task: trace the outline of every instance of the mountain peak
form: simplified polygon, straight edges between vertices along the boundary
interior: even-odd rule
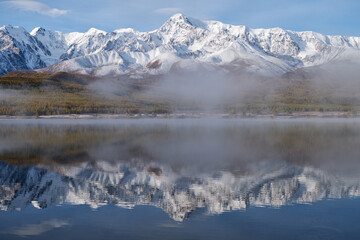
[[[40,27],[37,27],[33,29],[30,33],[30,35],[35,36],[39,34],[43,35],[44,34],[46,30],[44,28]]]
[[[167,25],[168,25],[176,27],[193,26],[191,27],[207,29],[207,25],[206,23],[202,21],[185,15],[180,13],[179,13],[170,17],[168,21],[162,26]]]
[[[7,26],[10,26],[8,25],[2,25],[0,28],[0,30],[5,30]]]
[[[172,15],[169,20],[180,21],[178,20],[183,21],[185,21],[183,20],[187,17],[185,15],[181,13],[177,13],[177,14]]]
[[[11,25],[2,25],[0,28],[2,30],[9,28],[15,28]]]
[[[105,31],[94,28],[90,28],[86,33],[87,35],[91,35],[104,34],[104,35],[108,33],[106,32]]]
[[[132,28],[119,28],[121,29],[117,29],[112,32],[116,33],[132,33],[136,32],[136,30]]]
[[[1,30],[5,31],[4,30],[10,33],[10,32],[14,31],[19,32],[24,32],[28,33],[27,32],[24,28],[20,26],[4,25],[1,28],[0,26],[0,30]]]
[[[188,17],[182,14],[178,13],[179,14],[176,14],[170,17],[168,21],[165,23],[181,24],[185,23],[186,24],[190,24],[191,26],[191,23],[189,23],[188,18]]]

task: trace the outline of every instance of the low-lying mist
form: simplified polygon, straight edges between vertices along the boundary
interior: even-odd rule
[[[241,68],[233,66],[213,67],[198,65],[192,68],[171,70],[168,74],[159,75],[139,74],[130,73],[122,76],[98,77],[66,73],[35,75],[22,75],[5,78],[0,78],[0,99],[3,103],[0,109],[0,114],[21,115],[39,115],[95,113],[149,114],[183,112],[198,112],[235,113],[244,116],[251,114],[274,114],[283,113],[319,111],[334,112],[346,112],[356,115],[360,107],[360,64],[352,62],[334,62],[329,64],[308,68],[304,68],[279,76],[266,76],[248,72]]]
[[[171,99],[175,105],[194,105],[201,110],[209,110],[218,109],[227,104],[240,104],[245,103],[260,96],[265,96],[275,90],[274,84],[269,84],[277,81],[269,77],[267,78],[244,72],[235,74],[230,72],[201,69],[197,71],[171,73],[165,76],[159,81],[153,84],[152,87],[143,93],[146,97],[161,97]]]
[[[0,160],[17,165],[75,165],[85,163],[90,163],[95,165],[97,161],[119,162],[153,167],[166,166],[171,167],[175,171],[184,171],[189,174],[225,171],[235,174],[248,174],[256,172],[258,168],[280,167],[287,164],[296,166],[317,168],[344,176],[359,177],[360,168],[359,161],[360,151],[358,147],[360,143],[360,124],[358,120],[351,119],[345,120],[284,120],[280,121],[268,120],[222,120],[216,119],[208,120],[204,119],[192,120],[156,120],[91,120],[53,121],[27,120],[15,122],[0,122]]]
[[[0,88],[0,101],[3,100],[7,100],[14,96],[14,92],[13,91],[5,90],[4,90]]]
[[[360,104],[360,64],[352,62],[339,62],[337,63],[332,63],[309,69],[310,77],[309,75],[310,86],[314,89],[318,89],[318,90],[328,94],[329,98],[341,100],[341,99],[351,101],[355,104]]]

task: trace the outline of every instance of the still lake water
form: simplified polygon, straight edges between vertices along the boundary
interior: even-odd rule
[[[0,120],[0,239],[360,239],[360,121],[353,119],[245,120],[195,119],[159,119],[125,120]]]

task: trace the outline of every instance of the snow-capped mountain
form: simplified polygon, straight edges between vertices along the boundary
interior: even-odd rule
[[[360,197],[360,180],[348,179],[334,176],[320,170],[309,167],[300,167],[285,163],[271,169],[261,169],[256,173],[252,174],[238,175],[228,172],[201,173],[196,176],[182,171],[173,171],[169,166],[139,161],[131,163],[111,163],[103,161],[95,164],[85,163],[75,166],[65,165],[25,167],[19,167],[0,162],[0,209],[5,210],[23,209],[31,204],[38,208],[44,208],[61,204],[86,204],[94,208],[108,204],[112,204],[120,207],[131,208],[137,205],[151,205],[161,208],[173,219],[177,221],[182,221],[192,212],[199,209],[208,214],[219,214],[225,211],[242,210],[252,206],[269,206],[276,207],[293,203],[307,203],[329,198]]]
[[[29,69],[42,69],[39,71],[68,71],[100,75],[134,73],[138,74],[143,73],[156,74],[169,72],[173,67],[189,68],[200,64],[210,68],[224,67],[234,69],[240,69],[250,72],[267,75],[281,74],[301,67],[314,66],[334,61],[349,60],[356,60],[360,55],[360,37],[328,36],[313,32],[297,32],[285,30],[279,28],[265,29],[252,29],[245,26],[234,26],[215,21],[200,21],[177,13],[164,23],[160,28],[150,32],[140,32],[133,29],[119,29],[109,33],[92,28],[87,33],[65,33],[37,28],[29,33],[20,27],[4,26],[0,28],[0,76],[12,70]]]

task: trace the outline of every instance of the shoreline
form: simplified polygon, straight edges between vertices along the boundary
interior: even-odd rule
[[[297,119],[320,118],[360,118],[360,116],[353,115],[348,112],[296,112],[291,114],[285,113],[280,113],[276,115],[270,114],[234,114],[212,113],[182,113],[160,114],[153,115],[149,114],[136,114],[132,115],[126,114],[75,114],[53,115],[29,116],[12,116],[0,115],[0,120],[23,119],[199,119],[203,118],[230,119]]]

